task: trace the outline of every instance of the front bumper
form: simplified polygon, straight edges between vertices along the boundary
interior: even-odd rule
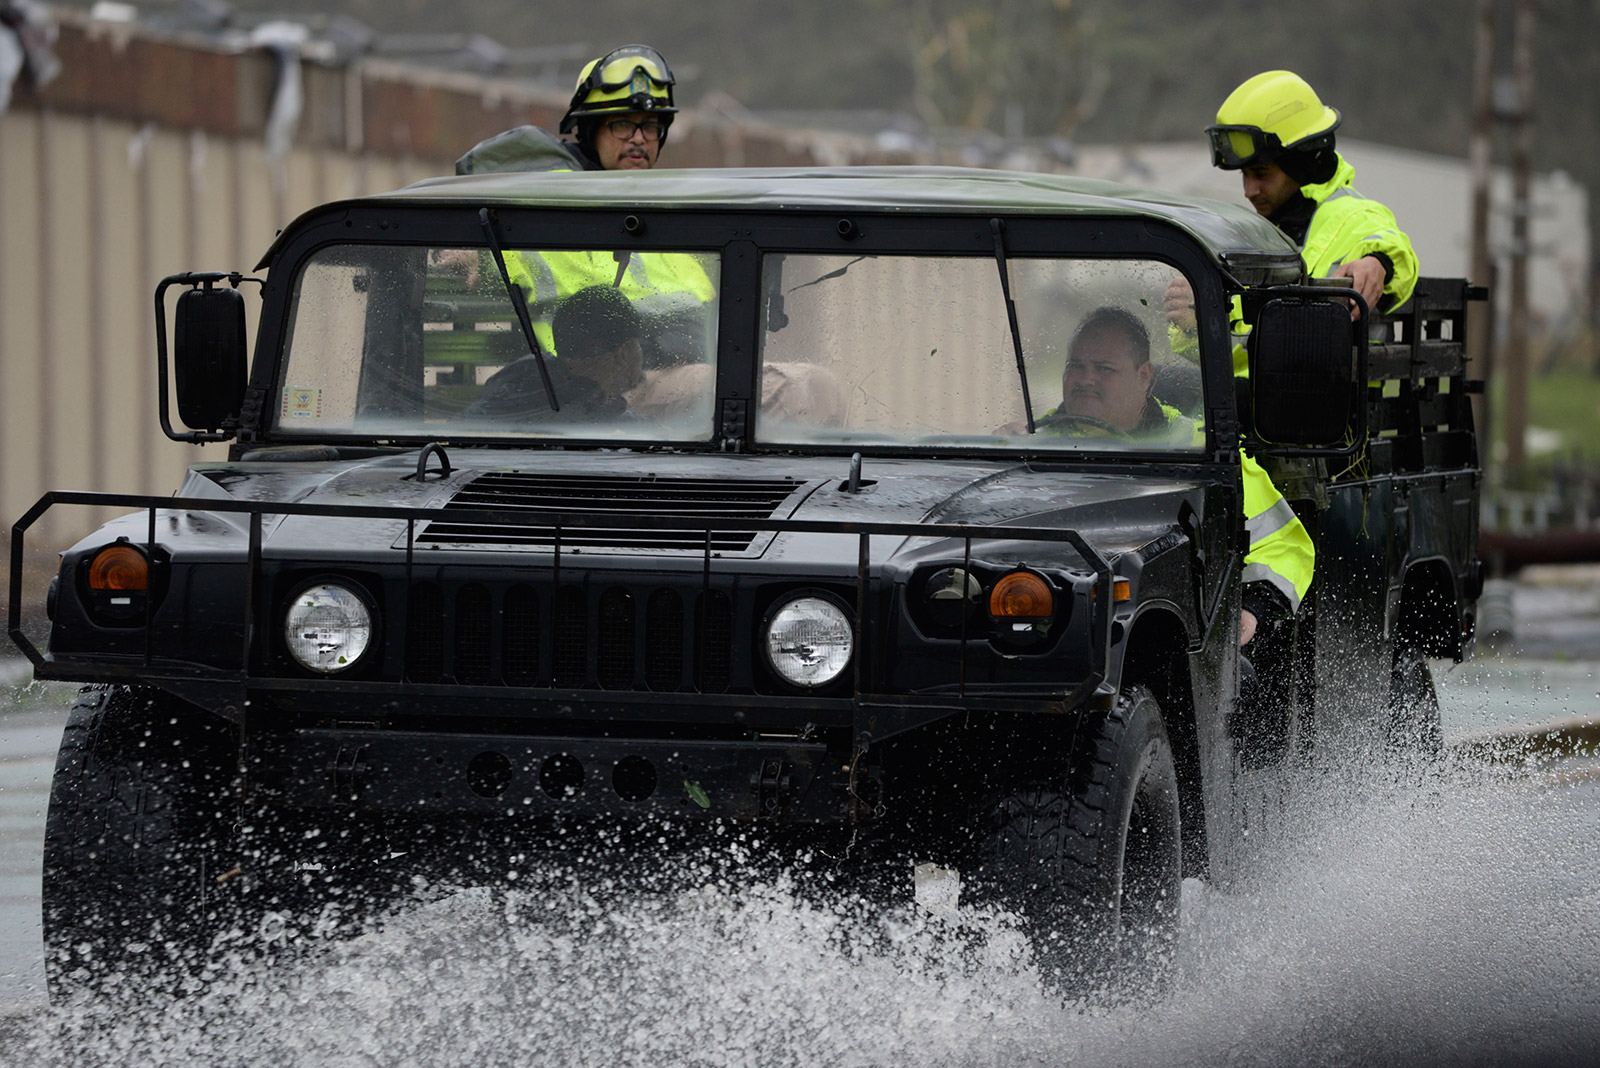
[[[777,820],[781,822],[837,822],[851,818],[852,767],[829,755],[826,745],[794,739],[724,741],[521,737],[430,732],[311,730],[263,734],[250,742],[248,801],[269,805],[420,817],[471,816],[479,818],[620,815]]]

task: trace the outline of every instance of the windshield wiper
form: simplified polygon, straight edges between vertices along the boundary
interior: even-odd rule
[[[1006,307],[1023,397],[1028,434],[1036,434],[1036,426],[1031,407],[1031,400],[1025,366],[1023,347],[1014,303],[1011,293],[1003,232],[1003,220],[991,217],[990,225],[994,238],[995,254]]]
[[[512,283],[504,256],[488,208],[481,208],[479,214],[480,223],[489,243],[508,295],[515,310],[531,355],[535,358],[547,399],[552,411],[560,410],[544,356],[534,334],[526,302],[519,288]]]

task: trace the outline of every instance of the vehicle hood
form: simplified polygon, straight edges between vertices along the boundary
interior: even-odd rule
[[[656,453],[622,450],[579,452],[454,449],[449,457],[454,469],[440,478],[438,458],[430,458],[427,478],[417,478],[417,452],[355,460],[278,461],[196,464],[179,497],[306,504],[420,508],[449,514],[446,506],[491,508],[497,505],[469,503],[482,486],[509,476],[553,477],[579,488],[569,499],[581,508],[581,488],[589,482],[644,479],[663,487],[697,482],[737,488],[747,484],[793,483],[779,494],[767,517],[835,523],[968,524],[983,527],[1072,527],[1103,551],[1125,551],[1171,529],[1182,499],[1191,498],[1201,483],[1193,479],[1141,476],[1002,461],[911,459],[865,460],[856,492],[848,490],[849,459],[842,457]],[[388,546],[406,524],[391,520],[342,520],[340,533],[332,534],[325,518],[267,516],[262,524],[267,544],[283,548],[374,539]],[[242,514],[208,513],[212,518],[243,532],[249,520]],[[752,548],[752,554],[790,555],[782,539]],[[485,542],[482,549],[504,548]]]

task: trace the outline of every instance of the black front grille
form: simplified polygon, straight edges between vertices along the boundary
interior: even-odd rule
[[[650,595],[647,606],[645,631],[646,681],[650,689],[658,691],[670,691],[681,685],[684,656],[683,640],[684,626],[682,599],[677,592],[669,589],[659,589]]]
[[[486,684],[490,678],[491,660],[491,600],[489,592],[483,585],[472,584],[462,588],[457,598],[454,640],[455,655],[454,662],[456,680],[464,684]]]
[[[566,688],[579,688],[587,678],[587,605],[583,590],[576,587],[562,587],[556,594],[554,608],[554,685]]]
[[[537,593],[527,586],[515,586],[506,592],[503,604],[503,624],[504,632],[501,661],[503,681],[508,685],[519,686],[534,685],[538,677],[539,655],[539,599]]]
[[[597,677],[601,686],[611,690],[633,686],[635,670],[635,616],[632,597],[626,590],[610,589],[603,594],[600,601],[597,642]]]
[[[476,582],[446,591],[430,581],[412,585],[405,621],[405,677],[410,682],[585,689],[722,692],[730,688],[734,633],[732,603],[727,594],[719,590],[633,589],[616,586],[593,589],[569,584],[544,593],[522,583],[499,590]]]
[[[433,583],[418,583],[412,587],[408,604],[405,674],[409,681],[420,683],[434,683],[444,681],[444,654],[445,611],[441,591]]]
[[[441,518],[429,522],[416,537],[417,542],[458,548],[549,549],[558,541],[562,547],[593,549],[708,551],[707,533],[694,530],[644,530],[628,522],[630,516],[759,521],[773,518],[802,483],[788,478],[755,480],[531,475],[513,472],[492,472],[473,479],[444,506]],[[548,522],[487,524],[453,521],[448,514],[465,510],[559,514],[581,520],[582,526],[563,526],[559,531]],[[711,532],[709,552],[743,552],[756,540],[757,530]]]

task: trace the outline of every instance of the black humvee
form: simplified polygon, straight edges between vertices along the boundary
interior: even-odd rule
[[[1478,589],[1476,453],[1463,348],[1466,283],[1426,279],[1399,315],[1350,319],[1352,292],[1312,284],[1293,245],[1246,208],[1054,176],[950,168],[493,175],[438,180],[312,210],[282,232],[252,277],[178,274],[158,289],[162,426],[179,442],[227,442],[227,459],[195,464],[174,498],[54,491],[14,526],[9,628],[41,678],[89,682],[66,727],[50,802],[43,913],[54,990],[146,949],[201,941],[246,903],[412,851],[431,832],[530,849],[554,825],[752,823],[906,875],[920,861],[957,869],[968,894],[1021,914],[1052,964],[1155,951],[1171,943],[1182,876],[1226,877],[1259,797],[1252,776],[1365,732],[1438,745],[1438,714],[1425,657],[1469,657]],[[1241,450],[1322,474],[1322,493],[1296,505],[1318,543],[1317,578],[1295,624],[1275,629],[1270,699],[1240,702]],[[1062,403],[1063,368],[1076,324],[1109,305],[1144,325],[1167,428],[1146,434]],[[67,550],[48,593],[49,639],[42,653],[20,627],[23,535],[45,510],[65,505],[132,509]],[[1198,357],[1173,353],[1161,299],[1175,278],[1196,294]],[[1249,323],[1250,378],[1234,378],[1228,308],[1239,297]],[[247,288],[260,291],[254,360],[246,367]],[[170,391],[165,335],[175,322]]]

